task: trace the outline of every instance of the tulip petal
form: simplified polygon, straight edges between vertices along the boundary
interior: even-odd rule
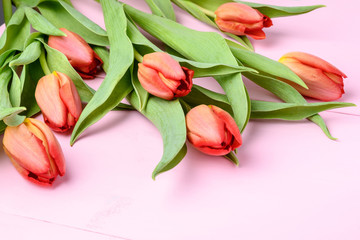
[[[246,30],[245,33],[246,35],[251,37],[256,40],[258,40],[265,39],[266,37],[266,36],[262,29],[257,29],[259,30]]]
[[[46,139],[48,145],[48,149],[50,156],[51,156],[55,163],[60,176],[63,176],[65,173],[65,161],[63,153],[61,149],[60,145],[54,135],[51,131],[44,123],[40,121],[35,119],[29,118],[29,121],[34,125],[42,132]]]
[[[211,105],[211,107],[213,111],[218,117],[224,121],[226,128],[231,134],[234,138],[234,142],[232,144],[232,149],[230,150],[234,150],[236,148],[240,147],[242,143],[242,139],[240,131],[235,121],[229,113],[218,107],[213,105]]]
[[[206,154],[216,156],[222,156],[228,154],[231,150],[230,148],[226,149],[222,148],[214,148],[203,146],[205,147],[197,147],[197,149]]]
[[[319,69],[314,68],[298,63],[292,62],[294,63],[286,63],[286,65],[300,77],[305,82],[309,89],[302,88],[298,85],[286,81],[299,91],[302,95],[314,98],[325,101],[332,101],[337,99],[341,97],[343,92],[343,87],[339,84],[336,83],[326,75]]]
[[[179,80],[176,80],[168,79],[160,72],[158,73],[160,78],[165,85],[173,92],[175,92],[179,86],[181,82],[179,78]]]
[[[224,139],[224,124],[208,106],[204,105],[199,105],[188,112],[186,116],[186,122],[191,141],[193,145],[197,147],[206,146],[216,146],[220,147]]]
[[[86,79],[93,79],[95,76],[98,70],[97,68],[103,64],[103,62],[101,58],[93,51],[93,61],[89,64],[87,65],[85,64],[81,66],[74,66],[74,68],[78,71],[81,76],[82,77]]]
[[[81,113],[82,109],[82,107],[80,97],[76,88],[72,80],[65,74],[58,72],[57,73],[59,78],[60,86],[60,90],[59,94],[62,101],[64,103],[68,110],[75,119],[76,120],[78,119]],[[71,126],[73,125],[68,124]]]
[[[4,134],[3,145],[9,155],[9,157],[19,164],[21,167],[26,169],[30,172],[37,174],[46,173],[50,167],[49,164],[47,154],[41,140],[28,130],[24,123],[23,123],[16,127],[7,127]],[[26,174],[25,173],[18,171],[22,174]]]
[[[271,18],[267,17],[269,16],[263,15],[263,26],[266,28],[271,27],[273,24]]]
[[[232,21],[226,21],[217,18],[215,21],[218,26],[222,31],[231,33],[237,35],[245,35],[245,32],[246,28],[244,24]]]
[[[185,74],[181,67],[179,63],[168,54],[164,52],[156,52],[148,54],[147,54],[143,57],[143,61],[142,64],[147,67],[156,70],[157,72],[161,72],[167,79],[171,79],[176,80],[185,79]]]
[[[139,63],[138,73],[138,77],[141,84],[144,89],[150,93],[161,98],[168,100],[170,100],[174,98],[174,94],[173,93],[164,83],[161,79],[157,71],[144,65],[141,63]]]
[[[70,63],[74,68],[78,67],[87,66],[91,64],[94,60],[93,51],[86,41],[77,34],[70,31],[64,28],[59,29],[64,32],[67,36],[49,36],[48,44],[49,46],[58,50],[64,54],[68,59]]]
[[[220,18],[226,21],[233,21],[245,23],[252,23],[259,22],[263,20],[262,14],[260,13],[256,10],[247,5],[238,3],[226,3],[222,5],[215,11],[217,18]]]
[[[193,84],[192,79],[194,75],[194,71],[189,69],[185,67],[182,67],[183,70],[185,74],[185,79],[180,81],[180,84],[177,89],[174,93],[175,97],[181,97],[185,96],[190,93]]]
[[[23,177],[29,181],[34,183],[38,185],[45,186],[50,186],[55,179],[56,177],[49,179],[45,179],[41,177],[39,179],[39,176],[29,171],[24,168],[14,160],[11,156],[7,151],[5,147],[4,149],[6,153],[9,157],[12,163],[15,168]]]
[[[323,73],[336,83],[342,86],[344,86],[343,79],[341,76],[331,73],[325,72]]]
[[[63,127],[67,125],[67,110],[59,95],[60,85],[58,78],[54,74],[50,74],[45,76],[40,79],[37,85],[35,93],[35,97],[38,104],[44,116],[45,121],[49,124],[50,127],[54,129],[59,131],[63,131]]]
[[[336,74],[344,78],[348,77],[346,75],[334,66],[326,61],[316,56],[307,53],[299,52],[291,52],[286,54],[282,57],[289,58],[294,58],[301,62],[302,63],[311,67],[320,69],[324,71],[325,72]]]

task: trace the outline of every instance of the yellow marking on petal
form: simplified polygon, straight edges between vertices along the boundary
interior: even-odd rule
[[[59,76],[56,71],[52,71],[54,72],[51,74],[55,75],[55,77],[59,78]]]
[[[25,124],[26,126],[30,132],[34,134],[37,138],[41,140],[44,147],[51,166],[49,170],[50,173],[51,171],[51,175],[55,168],[57,167],[54,166],[54,161],[49,152],[49,148],[47,140],[45,136],[41,130],[36,126],[34,125],[29,121],[26,123]]]

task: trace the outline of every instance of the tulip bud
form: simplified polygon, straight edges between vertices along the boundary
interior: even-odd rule
[[[92,79],[96,76],[98,66],[102,66],[103,62],[100,57],[96,54],[86,41],[79,35],[68,30],[64,28],[59,28],[68,36],[49,36],[48,43],[49,46],[61,52],[66,56],[70,63],[77,72],[85,79]]]
[[[194,71],[180,66],[181,65],[168,54],[164,52],[153,52],[155,53],[146,54],[143,58],[143,62],[139,63],[138,76],[140,82],[143,88],[152,94],[156,96],[167,100],[171,100],[175,97],[182,97],[186,95],[191,91],[192,83],[192,78],[194,74]]]
[[[62,177],[65,173],[65,163],[63,154],[60,145],[51,131],[43,122],[35,119],[27,118],[23,123],[15,127],[8,126],[5,131],[3,141],[3,145],[5,152],[8,156],[18,172],[26,179],[34,183],[41,185],[52,185],[58,174]]]
[[[337,99],[341,97],[344,92],[343,78],[346,78],[346,75],[329,63],[322,59],[313,55],[305,53],[299,52],[291,52],[281,57],[279,61],[287,66],[295,73],[304,81],[308,88],[308,90],[292,82],[284,80],[291,85],[303,95],[324,101],[332,101]]]
[[[257,10],[245,4],[230,2],[221,5],[215,12],[215,21],[218,26],[222,31],[231,33],[237,35],[247,35],[255,39],[265,39],[266,36],[262,29],[272,26],[272,22],[270,18],[264,15]]]
[[[186,116],[187,132],[187,138],[193,146],[202,152],[210,155],[214,155],[218,156],[225,155],[241,146],[242,140],[240,132],[235,121],[230,114],[218,107],[211,105],[208,106],[204,105],[199,105],[188,112]]]
[[[79,95],[75,86],[71,79],[66,75],[57,71],[52,73],[41,78],[38,82],[35,92],[35,97],[38,104],[41,110],[46,124],[55,131],[59,132],[63,132],[67,131],[73,127],[76,123],[81,113],[82,109],[81,101]]]

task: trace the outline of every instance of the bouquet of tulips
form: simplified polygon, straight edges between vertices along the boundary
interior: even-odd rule
[[[195,148],[206,154],[222,156],[237,164],[236,149],[242,145],[242,134],[250,118],[300,120],[305,118],[318,125],[329,138],[334,140],[319,113],[324,110],[355,105],[350,103],[336,102],[343,94],[343,79],[347,76],[325,60],[307,53],[295,52],[285,54],[278,62],[254,52],[250,36],[254,41],[267,38],[263,29],[272,26],[272,18],[303,14],[324,6],[285,7],[231,0],[145,0],[153,14],[143,12],[116,0],[100,0],[106,27],[105,31],[74,8],[70,0],[3,0],[6,28],[0,39],[0,133],[4,134],[3,147],[16,169],[27,179],[40,185],[51,185],[57,176],[65,175],[65,159],[60,146],[52,132],[72,132],[70,142],[71,146],[84,131],[110,111],[136,110],[152,121],[163,137],[163,156],[153,172],[153,177],[176,166],[185,157],[187,149],[186,140]],[[190,29],[176,22],[173,3],[196,18],[214,27],[219,32],[202,32]],[[277,96],[282,101],[272,102],[252,100],[243,82],[243,76]],[[193,78],[213,77],[223,89],[224,94],[193,84]],[[85,81],[96,77],[102,70],[107,74],[97,90],[92,89]],[[143,34],[140,28],[160,41],[157,45]],[[41,111],[44,122],[32,118]],[[320,100],[309,104],[304,96]],[[12,14],[12,5],[16,5],[16,11]]]

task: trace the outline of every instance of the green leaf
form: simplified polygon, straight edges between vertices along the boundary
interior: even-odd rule
[[[171,20],[176,21],[176,17],[170,0],[145,0],[152,12],[154,14],[161,17],[167,18]]]
[[[230,65],[215,63],[206,63],[193,61],[189,60],[179,57],[173,55],[172,57],[176,60],[183,66],[194,71],[194,78],[209,77],[215,76],[219,76],[231,74],[243,72],[250,72],[257,73],[257,71],[253,69],[247,67],[235,65]]]
[[[109,51],[106,47],[96,46],[92,46],[93,49],[98,56],[102,59],[103,63],[102,67],[105,72],[107,72],[109,68]]]
[[[65,36],[67,35],[57,28],[52,24],[44,17],[36,11],[29,7],[25,7],[25,13],[27,18],[31,24],[34,29],[40,32],[48,35],[61,36]]]
[[[283,78],[298,84],[303,87],[307,88],[306,84],[304,83],[302,79],[297,76],[296,74],[283,64],[256,53],[242,49],[241,46],[231,41],[227,40],[227,44],[228,43],[231,50],[234,55],[243,65],[257,70],[261,73],[265,73],[273,76]]]
[[[24,17],[25,15],[24,10],[21,6],[15,12],[11,18],[5,30],[0,39],[0,54],[2,54],[7,51],[10,50],[17,50],[22,51],[24,47],[24,43],[27,38],[30,34],[30,24],[26,18]]]
[[[197,85],[193,85],[192,90],[188,95],[183,97],[183,98],[190,106],[195,107],[195,106],[203,104],[208,105],[214,105],[219,107],[226,111],[232,115],[233,115],[233,112],[226,95],[212,91]]]
[[[271,5],[258,3],[249,2],[237,0],[215,0],[217,1],[211,0],[189,0],[199,5],[204,8],[211,10],[209,11],[214,11],[221,5],[228,2],[237,2],[245,4],[257,9],[262,13],[266,15],[271,18],[289,16],[303,14],[314,10],[325,6],[323,5],[304,6],[292,7],[287,7]]]
[[[135,45],[137,51],[139,51],[142,55],[146,55],[145,54],[157,51],[161,51],[161,49],[159,48],[149,40],[142,34],[131,20],[132,19],[130,19],[127,24],[127,34],[133,45]]]
[[[277,96],[284,101],[290,103],[305,103],[307,102],[301,94],[291,86],[288,84],[272,77],[259,74],[245,73],[244,76],[258,85],[271,92]],[[319,114],[314,115],[307,118],[316,124],[321,128],[328,138],[332,139],[332,140],[336,139],[331,134],[326,126],[324,121]]]
[[[26,108],[24,107],[13,107],[9,108],[0,108],[0,120],[5,120],[3,119],[14,114],[16,115],[17,114],[22,112],[26,110]]]
[[[58,71],[63,73],[67,75],[71,78],[75,85],[78,91],[82,101],[87,102],[89,102],[91,98],[92,98],[95,91],[86,84],[80,76],[74,69],[69,62],[65,55],[60,52],[57,50],[50,47],[45,43],[43,42],[45,48],[47,53],[47,62],[49,67],[51,71]]]
[[[19,125],[25,120],[26,116],[21,116],[16,113],[21,112],[27,109],[23,108],[22,109],[18,109],[18,111],[8,116],[3,119],[4,123],[9,126],[17,126]]]
[[[74,128],[71,138],[71,144],[73,144],[80,134],[88,127],[100,119],[108,112],[118,105],[124,97],[130,93],[132,89],[131,80],[131,74],[128,70],[133,63],[134,57],[133,47],[129,39],[126,34],[127,26],[127,19],[123,9],[123,5],[114,0],[106,0],[101,2],[104,14],[105,23],[110,43],[109,68],[105,78],[97,91],[84,109],[77,123]]]
[[[243,3],[257,9],[258,10],[263,14],[271,18],[282,17],[292,16],[295,15],[304,14],[310,12],[319,8],[325,7],[325,5],[321,5],[303,6],[287,7],[283,6],[279,6],[264,4],[248,2],[243,1],[235,0],[236,2]]]
[[[153,180],[160,173],[170,170],[180,162],[186,154],[186,126],[184,113],[178,100],[168,101],[150,95],[146,107],[140,112],[146,117],[158,128],[163,139],[163,154],[162,158],[156,167],[152,174]],[[133,91],[129,98],[130,103],[136,108],[139,109],[139,100],[136,93]]]
[[[255,100],[251,100],[251,118],[270,119],[297,120],[299,120],[313,116],[319,112],[337,108],[355,106],[353,103],[336,102],[307,103],[306,101],[302,103],[293,103],[271,102],[261,101]],[[201,104],[211,105],[215,105],[227,111],[232,114],[230,106],[225,94],[217,93],[202,87],[195,85],[194,84],[192,92],[183,98],[187,103],[194,107]]]
[[[10,93],[10,100],[13,107],[20,107],[21,96],[22,90],[22,84],[21,80],[18,76],[15,69],[13,68],[11,68],[12,72],[13,72],[12,77],[12,82],[11,80],[9,95]]]
[[[12,60],[16,52],[16,51],[11,49],[6,51],[1,54],[0,55],[0,71]]]
[[[282,81],[270,76],[266,76],[261,74],[251,73],[243,73],[245,74],[243,75],[256,84],[265,89],[271,92],[281,99],[286,102],[293,103],[305,103],[307,102],[301,94],[294,88],[290,85]]]
[[[180,62],[181,65],[190,69],[194,70],[194,78],[210,76],[223,75],[229,74],[246,71],[255,72],[257,71],[255,70],[241,66],[235,65],[233,66],[224,64],[214,63],[207,63],[192,61],[178,56],[179,54],[174,55],[173,52],[168,53],[175,59]],[[143,55],[153,52],[158,51],[163,51],[160,49],[146,38],[136,27],[132,22],[128,22],[128,35],[133,44],[137,46],[136,47],[137,51]]]
[[[96,52],[103,61],[103,65],[102,67],[106,73],[109,69],[109,50],[105,47],[96,46],[92,46],[94,51]],[[134,110],[134,108],[130,105],[122,103],[119,103],[116,108],[112,109],[115,110]]]
[[[213,19],[210,19],[204,12],[199,9],[198,5],[193,3],[194,2],[179,0],[173,0],[174,3],[181,8],[189,13],[194,17],[200,20],[201,21],[206,23],[216,28],[218,28],[216,24]]]
[[[170,20],[153,15],[144,13],[125,4],[125,10],[140,27],[155,37],[156,37],[185,57],[195,61],[207,63],[216,63],[228,65],[237,65],[237,61],[232,54],[225,41],[219,34],[211,32],[201,32],[190,29]],[[241,78],[241,74],[237,73],[232,75],[220,76],[215,77],[226,93],[233,109],[235,121],[241,130],[245,129],[250,112],[247,93]]]
[[[28,45],[17,59],[11,61],[9,64],[10,67],[22,65],[26,65],[31,63],[37,60],[39,57],[41,53],[41,43],[37,41],[35,41]]]
[[[300,120],[314,115],[322,111],[337,108],[355,106],[355,105],[351,103],[337,102],[332,102],[310,103],[284,103],[274,102],[258,101],[252,100],[251,103],[252,110],[251,113],[251,118],[270,119],[274,119],[279,118],[277,119],[292,120]]]
[[[82,37],[90,44],[93,44],[101,46],[108,46],[109,42],[107,36],[106,31],[104,30],[85,16],[68,4],[63,1],[47,1],[39,4],[38,7],[42,15],[49,21],[54,25],[59,28],[65,28],[80,35]]]
[[[7,126],[3,121],[0,121],[0,135],[3,134]]]
[[[190,1],[186,0],[172,0],[175,4],[184,10],[188,12],[194,17],[221,31],[218,27],[214,20],[214,17],[210,17],[203,12],[208,10],[202,8],[198,5]],[[247,49],[253,51],[254,49],[251,43],[247,37],[245,36],[237,36],[233,34],[225,32],[222,32],[225,34],[231,37],[237,41],[241,44]],[[210,13],[208,14],[215,16],[214,12],[209,11]]]
[[[149,97],[149,93],[142,87],[139,81],[137,73],[138,71],[138,67],[135,63],[134,69],[132,72],[132,78],[131,76],[132,81],[132,85],[139,101],[138,106],[138,110],[141,112],[145,107]]]
[[[9,67],[5,67],[3,71],[0,71],[0,109],[7,108],[11,108],[12,106],[9,95],[8,90],[8,86],[13,74],[11,69]]]
[[[35,97],[35,91],[38,81],[44,74],[41,68],[39,61],[34,61],[36,62],[24,66],[23,74],[24,78],[23,84],[23,88],[26,91],[22,91],[21,100],[21,106],[26,108],[26,110],[23,114],[27,116],[27,117],[31,117],[36,114],[40,111],[40,109],[37,104]]]
[[[239,165],[239,161],[237,157],[234,153],[235,152],[231,152],[226,155],[224,157],[232,162],[237,166]]]

